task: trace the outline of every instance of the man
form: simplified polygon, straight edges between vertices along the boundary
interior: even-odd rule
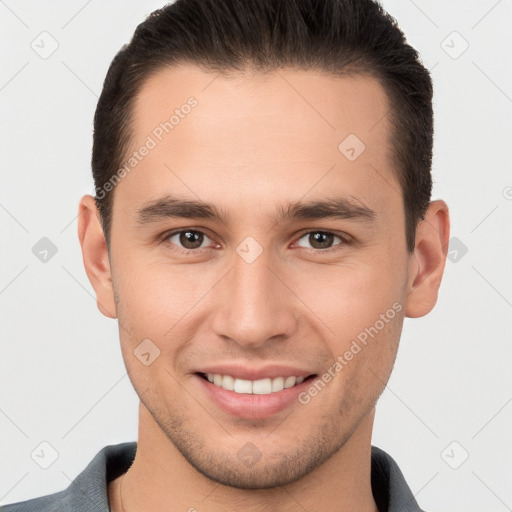
[[[387,383],[396,357],[404,317],[422,317],[434,308],[443,273],[449,234],[448,208],[443,201],[431,201],[432,79],[394,21],[372,0],[179,0],[151,14],[111,63],[95,114],[92,165],[97,195],[81,199],[78,231],[85,267],[102,314],[118,320],[123,359],[140,400],[138,441],[105,447],[65,491],[4,507],[5,512],[110,510],[117,512],[229,511],[421,511],[394,459],[370,443],[376,403]]]

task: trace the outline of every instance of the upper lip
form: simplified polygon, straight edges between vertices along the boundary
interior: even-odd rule
[[[262,367],[250,367],[240,364],[225,364],[221,365],[215,365],[204,367],[198,370],[196,373],[229,375],[235,378],[250,380],[260,380],[266,378],[287,377],[292,376],[305,378],[315,373],[302,368],[279,365],[269,365]]]

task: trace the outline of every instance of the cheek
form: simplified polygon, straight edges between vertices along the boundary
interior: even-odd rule
[[[197,332],[198,326],[203,325],[206,313],[205,306],[208,293],[218,280],[217,273],[208,272],[200,272],[192,266],[172,266],[163,261],[156,262],[136,258],[132,256],[116,267],[116,271],[119,276],[115,281],[115,288],[119,302],[117,310],[120,327],[120,335],[123,357],[129,373],[138,381],[138,385],[149,389],[158,380],[165,386],[169,385],[169,373],[175,372],[181,360],[180,354]],[[133,352],[140,352],[139,347],[144,340],[150,340],[156,349],[149,347],[159,354],[154,363],[146,368]]]
[[[397,352],[404,316],[403,281],[405,277],[399,263],[381,262],[380,265],[355,265],[348,267],[335,267],[337,270],[324,278],[313,279],[309,275],[308,286],[301,289],[303,300],[315,315],[308,317],[319,326],[319,330],[324,333],[326,347],[334,363],[340,363],[336,367],[341,378],[336,380],[338,389],[344,389],[342,409],[346,410],[359,401],[366,401],[365,394],[375,400],[381,392],[390,375]]]
[[[142,256],[139,258],[135,257],[125,258],[121,263],[115,265],[114,285],[120,305],[118,309],[119,317],[123,316],[125,321],[139,331],[146,329],[148,333],[160,338],[201,298],[201,280],[198,276],[194,277],[190,271],[186,271],[184,266],[171,266],[164,261],[154,262]]]
[[[319,267],[315,272],[295,280],[293,288],[299,298],[307,305],[308,309],[314,313],[333,337],[343,343],[357,336],[361,331],[374,325],[390,309],[387,319],[393,317],[382,330],[384,336],[389,336],[397,313],[402,309],[404,283],[407,277],[403,266],[383,261],[379,264],[359,264]]]
[[[347,414],[354,410],[360,410],[363,405],[365,410],[378,399],[389,379],[397,353],[403,320],[403,313],[399,303],[395,302],[393,306],[383,309],[382,317],[378,314],[371,313],[359,315],[357,325],[350,318],[346,318],[346,322],[337,326],[337,337],[331,339],[329,347],[334,363],[334,371],[341,377],[336,379],[335,394],[340,413]]]

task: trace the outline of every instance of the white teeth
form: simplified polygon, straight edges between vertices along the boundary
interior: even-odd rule
[[[284,383],[284,387],[287,388],[291,387],[295,384],[296,380],[296,378],[292,376],[288,377],[287,377]]]
[[[213,374],[206,374],[208,381],[227,390],[233,391],[244,394],[259,394],[263,395],[281,391],[284,389],[289,388],[304,381],[304,377],[296,377],[292,376],[286,377],[266,378],[254,381],[244,379],[240,379],[227,375]]]
[[[240,379],[235,379],[234,384],[234,391],[238,393],[252,393],[252,381],[248,380]]]
[[[273,392],[280,391],[284,389],[284,378],[282,377],[278,377],[273,379],[272,380],[272,387],[271,391]]]
[[[234,390],[234,385],[235,379],[232,377],[228,375],[224,376],[223,375],[221,386],[228,390]]]
[[[252,386],[252,393],[255,394],[268,394],[272,392],[272,381],[269,377],[264,379],[258,380],[257,381],[253,381]]]

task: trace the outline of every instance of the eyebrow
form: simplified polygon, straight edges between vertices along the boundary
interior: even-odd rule
[[[281,205],[276,214],[272,215],[271,219],[275,224],[295,220],[315,220],[331,218],[351,220],[368,223],[374,222],[377,213],[351,196],[341,196],[305,202],[300,201]],[[173,218],[208,219],[228,225],[230,220],[230,215],[224,210],[212,204],[198,200],[182,199],[171,196],[166,196],[144,204],[137,209],[135,219],[137,224],[144,225],[161,221],[166,219]]]

